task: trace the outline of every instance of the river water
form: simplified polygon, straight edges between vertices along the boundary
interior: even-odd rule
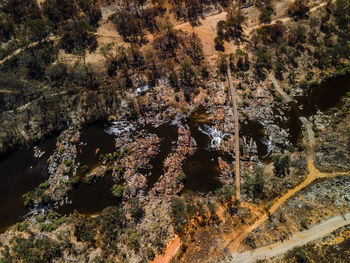
[[[28,211],[24,206],[22,195],[33,189],[48,178],[47,165],[46,161],[55,148],[56,136],[52,136],[37,143],[38,148],[45,153],[41,157],[35,157],[33,148],[16,151],[0,158],[0,230],[21,220]],[[211,128],[213,124],[207,121],[208,117],[204,107],[199,107],[188,120],[183,121],[183,124],[187,124],[191,130],[191,134],[196,140],[198,148],[195,154],[185,161],[183,168],[186,178],[184,191],[210,192],[220,187],[218,157],[231,163],[233,159],[229,154],[217,150],[215,146],[221,140],[225,140],[225,135]],[[294,145],[301,136],[301,125],[299,116],[312,116],[319,110],[323,112],[333,107],[341,106],[341,99],[350,89],[350,76],[346,77],[330,80],[318,86],[306,90],[303,96],[295,96],[296,102],[273,107],[276,115],[282,113],[286,118],[282,120],[276,117],[275,124],[290,131],[289,139]],[[68,214],[75,210],[87,214],[99,213],[104,207],[118,203],[109,190],[115,182],[110,176],[106,176],[91,185],[82,182],[69,193],[68,199],[72,201],[72,205],[66,205],[57,210],[63,214]],[[100,148],[100,153],[113,153],[115,146],[115,135],[106,131],[109,124],[103,123],[97,123],[83,129],[81,136],[82,145],[78,147],[77,161],[88,166],[90,170],[97,166],[99,162],[98,157],[95,153],[96,149]],[[156,134],[161,138],[160,153],[151,160],[152,169],[139,171],[148,176],[148,191],[163,173],[163,163],[177,141],[177,125],[166,124],[156,128],[148,126],[139,128]],[[252,138],[257,143],[258,155],[260,159],[268,158],[268,144],[263,125],[257,121],[250,120],[246,123],[241,123],[240,136],[244,136],[248,139]]]

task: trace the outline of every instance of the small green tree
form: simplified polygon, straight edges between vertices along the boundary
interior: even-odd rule
[[[121,198],[123,195],[123,191],[124,193],[125,186],[121,185],[119,185],[115,184],[114,186],[113,184],[111,191],[112,189],[112,194],[117,198]]]
[[[308,6],[308,1],[304,0],[296,0],[288,6],[288,14],[296,19],[301,19],[307,17],[307,13],[308,13],[310,9]]]
[[[289,156],[287,155],[281,158],[279,155],[277,155],[273,157],[274,168],[274,172],[276,176],[281,177],[283,177],[289,174],[290,162]]]

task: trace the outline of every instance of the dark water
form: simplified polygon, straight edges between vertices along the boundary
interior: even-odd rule
[[[173,148],[173,146],[176,142],[178,137],[178,127],[174,125],[164,124],[156,128],[149,125],[148,124],[145,128],[148,132],[156,134],[161,140],[160,148],[159,154],[152,159],[150,163],[152,169],[148,170],[143,170],[142,173],[145,174],[150,174],[147,179],[148,179],[148,189],[149,191],[158,180],[160,176],[164,173],[163,166],[165,160],[170,153]]]
[[[199,107],[190,117],[188,124],[190,128],[192,137],[196,140],[197,146],[197,150],[193,156],[186,159],[183,169],[187,179],[184,186],[184,190],[187,190],[199,192],[207,192],[212,191],[220,187],[221,184],[218,178],[220,171],[218,163],[218,157],[226,158],[220,151],[209,149],[210,144],[210,140],[209,136],[200,131],[199,126],[203,129],[205,124],[212,125],[206,120],[208,116],[204,107]]]
[[[80,177],[80,182],[68,195],[68,200],[72,202],[72,204],[67,204],[58,208],[57,212],[64,215],[70,214],[75,210],[84,214],[94,214],[99,212],[105,208],[105,207],[117,204],[117,199],[111,194],[111,188],[114,183],[112,176],[108,175],[98,179],[95,183],[89,184],[85,183],[84,180],[86,173],[78,173]],[[96,123],[83,129],[81,133],[81,140],[84,144],[79,146],[78,149],[77,161],[80,163],[80,167],[87,165],[90,171],[100,163],[99,158],[100,154],[113,153],[115,150],[115,137],[104,130],[108,127],[106,123]],[[96,153],[96,149],[99,149],[99,154]]]
[[[115,205],[119,202],[111,193],[111,188],[114,183],[111,175],[107,175],[102,178],[98,179],[95,183],[89,184],[82,182],[74,189],[69,193],[68,198],[73,204],[67,204],[58,208],[57,212],[63,215],[67,215],[71,213],[75,210],[83,214],[91,215],[102,211],[105,207]]]
[[[48,178],[46,159],[52,154],[56,141],[56,136],[45,139],[38,143],[39,148],[46,153],[40,158],[34,158],[32,149],[20,150],[2,157],[0,161],[0,230],[21,220],[27,211],[23,204],[22,194],[32,190]],[[324,112],[332,108],[341,106],[341,99],[350,89],[350,76],[334,79],[320,85],[306,89],[304,95],[296,97],[296,102],[277,106],[274,108],[275,114],[282,112],[287,117],[287,121],[276,119],[276,124],[289,129],[290,133],[290,140],[294,145],[301,137],[301,131],[302,127],[299,118],[301,116],[309,117],[319,110]],[[209,148],[210,138],[199,130],[199,126],[203,129],[205,124],[212,125],[206,121],[207,115],[204,108],[200,107],[187,122],[197,143],[198,149],[194,155],[186,160],[183,168],[186,175],[185,190],[207,192],[214,190],[221,185],[218,179],[219,171],[218,156],[229,162],[233,161],[231,156],[226,155],[219,151]],[[75,209],[82,213],[93,214],[98,212],[107,206],[115,204],[116,200],[112,195],[110,189],[114,183],[111,177],[107,176],[90,185],[81,182],[78,187],[69,193],[69,200],[73,201],[73,205],[62,207],[60,211],[65,214],[71,212]],[[88,145],[80,145],[77,160],[81,165],[87,165],[90,170],[97,166],[99,162],[98,157],[95,153],[96,149],[100,148],[100,154],[113,153],[115,149],[114,136],[105,132],[105,124],[95,124],[83,129],[81,140]],[[147,127],[148,131],[157,134],[162,140],[160,148],[160,154],[151,160],[152,167],[149,178],[149,189],[155,183],[163,172],[163,163],[177,138],[177,126],[163,125],[157,128]],[[267,154],[267,147],[263,142],[265,138],[265,133],[261,124],[252,120],[247,123],[240,123],[241,135],[255,140],[259,151],[258,155],[261,159]]]
[[[106,132],[105,129],[108,127],[106,123],[94,123],[96,124],[90,125],[82,130],[80,140],[85,144],[79,146],[78,149],[77,162],[81,163],[81,165],[87,165],[92,170],[99,162],[99,158],[100,154],[113,153],[115,150],[115,136]],[[99,149],[99,153],[96,155],[96,149]]]
[[[332,108],[340,108],[342,99],[347,92],[350,92],[350,75],[329,80],[317,86],[309,87],[304,91],[303,95],[295,97],[296,102],[292,102],[288,104],[281,105],[274,107],[274,113],[277,114],[280,110],[287,118],[286,122],[276,119],[276,123],[283,128],[288,128],[290,134],[289,139],[292,144],[296,144],[298,140],[302,138],[302,125],[299,117],[303,116],[305,117],[309,117],[316,114],[318,110],[325,112]]]
[[[267,140],[264,127],[260,122],[253,120],[248,120],[248,121],[240,123],[240,134],[241,136],[245,136],[247,140],[248,143],[251,138],[256,142],[258,152],[257,154],[260,160],[264,160],[268,158],[268,148],[266,144]]]
[[[56,136],[51,136],[37,143],[40,149],[46,152],[39,158],[34,157],[34,153],[33,148],[20,150],[14,152],[2,157],[0,160],[0,172],[1,170],[0,179],[0,231],[10,225],[22,220],[24,215],[28,212],[27,208],[23,205],[23,201],[22,195],[27,192],[32,190],[48,178],[47,163],[47,159],[53,152],[56,142]]]

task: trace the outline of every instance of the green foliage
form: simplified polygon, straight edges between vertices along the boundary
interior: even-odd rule
[[[73,187],[79,184],[80,183],[80,179],[79,176],[72,176],[74,177],[70,177],[68,181],[68,185]]]
[[[225,185],[215,191],[216,195],[220,201],[220,202],[224,203],[229,202],[231,201],[234,194],[235,189],[234,186],[230,185]]]
[[[73,160],[69,159],[64,159],[63,162],[66,167],[72,168],[73,166]]]
[[[129,248],[137,252],[139,249],[139,243],[140,237],[136,231],[135,233],[135,230],[128,229],[126,232],[127,236],[128,236],[126,244]]]
[[[260,11],[259,20],[262,24],[263,23],[267,24],[271,22],[271,17],[273,13],[273,10],[269,8],[265,8]]]
[[[96,182],[97,180],[98,179],[96,174],[89,174],[91,175],[87,175],[85,178],[85,182],[88,184],[92,184]]]
[[[297,247],[292,250],[293,251],[288,252],[287,256],[285,257],[294,257],[298,263],[305,263],[309,262],[309,260],[307,256],[307,252],[301,247]]]
[[[273,156],[272,161],[273,159],[274,167],[274,172],[277,177],[283,177],[289,174],[290,162],[289,156],[287,155],[281,158],[281,156],[277,155],[275,156]]]
[[[27,221],[22,221],[24,222],[17,222],[15,225],[15,229],[18,231],[23,232],[27,230],[28,226],[29,225]]]
[[[306,81],[311,81],[314,75],[314,72],[308,72],[306,76],[305,77]]]
[[[84,165],[80,167],[80,171],[82,174],[86,174],[89,170],[89,166],[88,165]]]
[[[255,67],[259,75],[263,74],[263,69],[270,69],[272,65],[271,59],[272,55],[270,51],[268,51],[266,47],[260,46],[258,46],[256,50],[256,58]]]
[[[41,231],[50,232],[55,230],[61,225],[66,222],[66,218],[64,217],[58,217],[54,219],[52,219],[46,223],[40,223],[39,226],[39,230]]]
[[[257,167],[254,172],[253,176],[251,177],[247,176],[246,178],[246,182],[245,182],[248,189],[248,190],[252,192],[254,197],[256,198],[262,195],[263,194],[264,184],[264,175],[263,173],[264,171],[262,167]]]
[[[95,220],[84,215],[80,215],[78,212],[74,211],[74,212],[70,217],[70,221],[74,226],[74,235],[77,239],[77,241],[87,242],[91,244],[95,244],[95,237],[97,233],[96,228],[96,224]]]
[[[45,190],[49,188],[49,183],[48,182],[44,182],[40,184],[39,187],[41,189]]]
[[[118,253],[117,247],[116,245],[119,235],[123,229],[125,225],[125,217],[122,208],[113,206],[115,207],[108,207],[103,210],[100,214],[97,219],[99,226],[98,230],[99,232],[99,238],[103,243],[103,248],[107,250],[107,252],[114,255]]]
[[[32,191],[26,193],[21,196],[24,198],[24,204],[25,206],[29,206],[33,204],[33,202],[35,202],[42,203],[43,205],[47,204],[51,202],[51,198],[47,193],[46,195],[45,191],[48,186],[48,184],[47,183],[43,183],[38,187],[37,187]]]
[[[171,202],[170,206],[171,208],[170,214],[175,232],[176,233],[181,235],[184,231],[187,223],[186,210],[186,205],[184,200],[179,198],[174,198]]]
[[[178,177],[178,180],[183,183],[184,182],[185,182],[187,177],[186,176],[184,173],[180,173]]]
[[[217,25],[217,35],[223,39],[227,40],[231,38],[235,40],[235,41],[239,41],[243,40],[243,25],[247,18],[244,15],[241,10],[239,6],[240,5],[236,5],[232,4],[227,10],[227,16],[225,21],[219,21]]]
[[[308,13],[310,9],[308,6],[308,1],[306,0],[296,0],[288,6],[288,14],[295,18],[296,19],[306,18]]]
[[[350,11],[350,4],[348,0],[337,0],[336,3],[336,8],[335,13],[337,24],[338,24],[340,28],[345,29],[348,27],[350,20],[350,15],[349,17]]]
[[[61,256],[61,252],[59,244],[48,237],[42,236],[36,239],[35,239],[33,235],[30,235],[29,238],[25,238],[17,236],[10,241],[11,245],[11,250],[7,250],[5,253],[8,259],[12,260],[7,262],[21,262],[25,263],[42,262],[51,262],[55,259],[59,258]],[[3,262],[2,259],[1,257],[0,261]]]
[[[125,187],[126,186],[120,185],[115,184],[113,185],[111,190],[113,195],[117,198],[122,198]]]
[[[131,216],[135,221],[139,221],[144,215],[144,210],[142,205],[138,198],[135,197],[135,198],[130,199],[129,202],[130,206],[129,211]]]

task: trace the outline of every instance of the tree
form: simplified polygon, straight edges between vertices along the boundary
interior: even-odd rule
[[[270,69],[272,64],[271,59],[272,56],[270,51],[267,50],[266,47],[260,46],[258,46],[256,50],[256,57],[255,68],[257,72],[257,74],[261,77],[264,75],[263,72],[264,69]]]
[[[255,198],[263,193],[264,185],[264,173],[263,168],[259,167],[255,170],[254,174],[253,183],[253,191]]]
[[[33,0],[7,0],[1,9],[5,14],[9,14],[14,22],[17,24],[19,24],[31,19],[40,18],[41,14],[37,1]]]
[[[123,194],[125,187],[121,185],[115,185],[117,184],[113,185],[111,191],[112,189],[112,193],[116,198],[120,198],[124,195]]]
[[[348,0],[337,0],[336,3],[335,15],[337,23],[338,24],[340,28],[344,29],[348,27],[350,19],[350,4]]]
[[[47,0],[42,4],[43,11],[45,15],[49,20],[50,23],[56,30],[61,23],[61,26],[65,22],[71,19],[72,19],[78,15],[78,11],[74,1],[68,0]]]
[[[140,221],[140,220],[144,215],[144,210],[141,203],[137,197],[130,199],[129,203],[130,205],[129,211],[131,216],[136,222]]]
[[[306,18],[308,13],[310,9],[307,4],[308,4],[308,1],[306,0],[296,0],[288,6],[288,14],[296,19],[299,19]]]
[[[97,42],[97,38],[95,34],[89,30],[90,28],[88,24],[82,23],[77,22],[76,24],[72,25],[66,25],[64,32],[59,44],[62,49],[69,53],[77,55],[81,55],[83,51],[83,54],[87,50],[91,52],[95,51],[98,45]]]
[[[227,10],[227,15],[226,22],[227,30],[226,34],[230,37],[237,41],[239,41],[243,40],[243,23],[245,22],[246,18],[243,14],[239,6],[240,5],[231,5]]]
[[[187,223],[186,210],[186,205],[183,199],[179,198],[175,198],[171,200],[170,209],[171,207],[170,215],[172,220],[172,224],[174,228],[175,233],[182,235],[185,229]]]
[[[271,22],[271,16],[274,12],[274,10],[272,6],[272,1],[270,0],[255,0],[254,3],[259,9],[260,11],[259,20],[262,24],[263,23],[267,24]]]
[[[162,51],[162,56],[165,57],[175,57],[176,55],[176,51],[179,46],[181,40],[180,35],[178,30],[174,29],[173,24],[168,20],[164,20],[160,25],[160,32],[159,36],[156,37],[153,42],[153,47],[154,49]]]
[[[283,177],[289,174],[290,162],[289,156],[287,155],[281,158],[279,155],[277,155],[273,157],[274,168],[274,172],[277,177]]]
[[[15,26],[13,22],[10,17],[4,15],[0,15],[0,41],[2,42],[6,42],[13,36],[14,32]]]
[[[279,43],[283,38],[286,28],[281,21],[277,21],[276,23],[271,25],[263,26],[257,29],[256,32],[255,40],[257,41],[261,41],[263,44],[268,45],[275,45]]]
[[[268,24],[271,22],[271,17],[273,13],[273,10],[272,10],[268,8],[263,8],[265,9],[261,9],[259,17],[259,20],[261,23]]]
[[[142,20],[131,13],[131,12],[124,10],[123,10],[116,12],[112,19],[113,22],[119,34],[123,37],[124,41],[129,42],[138,43],[142,43],[144,40],[144,35],[142,23]]]
[[[95,237],[97,233],[96,229],[97,225],[95,220],[84,215],[79,214],[78,212],[74,211],[74,212],[71,216],[70,220],[74,225],[74,235],[77,239],[77,241],[87,242],[91,244],[93,244],[97,241],[95,241]]]

